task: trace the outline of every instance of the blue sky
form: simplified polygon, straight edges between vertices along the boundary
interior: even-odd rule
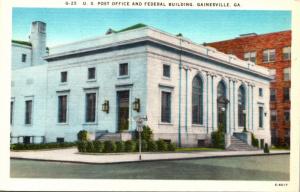
[[[12,38],[18,40],[28,40],[31,22],[37,20],[43,21],[47,23],[47,46],[51,46],[103,35],[109,28],[117,30],[139,23],[143,23],[173,34],[181,33],[186,37],[198,43],[217,41],[234,38],[242,34],[254,32],[260,34],[291,29],[291,11],[270,11],[222,10],[181,10],[177,9],[169,10],[162,9],[158,10],[152,9],[73,9],[34,8],[13,8],[13,31]]]

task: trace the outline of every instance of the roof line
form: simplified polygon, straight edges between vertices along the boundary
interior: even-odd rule
[[[265,33],[259,34],[252,36],[240,36],[233,38],[219,41],[215,41],[207,43],[205,42],[204,44],[208,45],[213,43],[217,43],[231,41],[237,39],[241,39],[254,37],[265,36],[273,34],[286,32],[290,32],[292,31],[290,28],[289,30],[285,30],[274,32]],[[254,33],[256,32],[252,32],[250,33]]]

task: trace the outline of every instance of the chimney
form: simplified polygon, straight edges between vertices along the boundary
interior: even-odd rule
[[[32,45],[32,65],[40,65],[45,63],[43,57],[46,56],[46,23],[39,21],[33,21],[32,24],[30,37],[30,41]]]

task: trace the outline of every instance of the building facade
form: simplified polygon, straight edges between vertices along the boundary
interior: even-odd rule
[[[249,60],[261,66],[269,68],[273,78],[270,85],[270,110],[271,116],[270,121],[272,137],[272,144],[277,145],[290,145],[290,108],[291,104],[290,101],[291,73],[291,31],[283,31],[281,32],[277,32],[259,35],[255,34],[246,34],[234,39],[210,43],[207,44],[227,54],[235,54],[239,59]]]
[[[197,44],[180,36],[175,36],[151,27],[140,24],[120,31],[109,30],[106,35],[99,37],[71,43],[50,48],[49,53],[41,51],[38,58],[42,58],[41,63],[22,67],[15,67],[12,63],[12,94],[11,109],[12,117],[11,122],[12,126],[11,133],[13,143],[20,142],[40,142],[73,141],[77,140],[77,133],[83,129],[88,131],[92,139],[96,139],[108,133],[120,133],[122,140],[130,139],[132,134],[136,129],[134,118],[139,115],[147,116],[147,124],[152,130],[154,134],[154,139],[162,139],[175,142],[180,146],[188,146],[205,145],[210,142],[211,133],[223,125],[226,138],[226,147],[230,146],[232,136],[236,133],[241,133],[245,129],[266,143],[270,143],[269,108],[269,87],[271,78],[268,69],[223,53],[213,48]],[[14,46],[20,46],[13,43],[13,58],[17,60],[21,57],[20,51],[14,53]],[[39,21],[37,26],[46,24]],[[43,44],[42,49],[47,49]]]

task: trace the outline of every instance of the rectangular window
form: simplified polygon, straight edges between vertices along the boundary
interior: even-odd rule
[[[284,110],[284,121],[286,122],[290,122],[290,110]]]
[[[284,47],[283,50],[283,60],[291,60],[291,47]]]
[[[119,76],[128,76],[128,63],[121,63],[123,64],[119,64]]]
[[[283,88],[283,100],[286,101],[290,101],[290,88]]]
[[[277,111],[275,110],[271,110],[271,120],[272,122],[276,122],[277,120]]]
[[[269,73],[271,77],[272,80],[270,81],[275,81],[276,79],[276,69],[270,69],[269,72],[271,73]]]
[[[67,72],[65,71],[63,72],[61,72],[61,81],[62,83],[67,82]]]
[[[26,61],[27,54],[26,56],[26,54],[22,54],[21,60],[24,64]]]
[[[57,143],[64,143],[64,138],[62,137],[57,137],[56,140]]]
[[[86,113],[85,118],[86,122],[95,122],[96,118],[95,120],[96,114],[96,93],[87,93],[86,96]]]
[[[263,115],[264,111],[263,113],[263,107],[259,107],[259,127],[262,128],[263,128]]]
[[[291,72],[290,68],[284,68],[283,72],[284,76],[284,81],[290,81],[291,79]]]
[[[252,63],[256,63],[256,52],[247,52],[245,53],[244,54],[244,60],[254,62]]]
[[[163,67],[163,76],[169,78],[170,78],[170,65],[168,65],[164,64]]]
[[[67,121],[67,95],[60,95],[62,96],[58,96],[58,122],[61,123],[66,123]]]
[[[170,123],[171,123],[171,93],[169,92],[164,92],[163,90],[162,94],[161,103],[161,122]]]
[[[275,100],[276,102],[276,89],[270,89],[270,101],[274,102]]]
[[[89,80],[96,79],[96,68],[94,67],[92,68],[88,68],[88,78]]]
[[[263,62],[271,62],[275,61],[275,49],[266,49],[268,50],[264,50],[263,53]]]
[[[32,124],[32,100],[28,100],[26,101],[25,102],[25,124]]]
[[[11,101],[10,106],[10,123],[12,126],[13,122],[13,115],[14,107],[14,103],[15,102]]]
[[[263,89],[261,88],[259,88],[259,96],[262,97],[263,95]]]

